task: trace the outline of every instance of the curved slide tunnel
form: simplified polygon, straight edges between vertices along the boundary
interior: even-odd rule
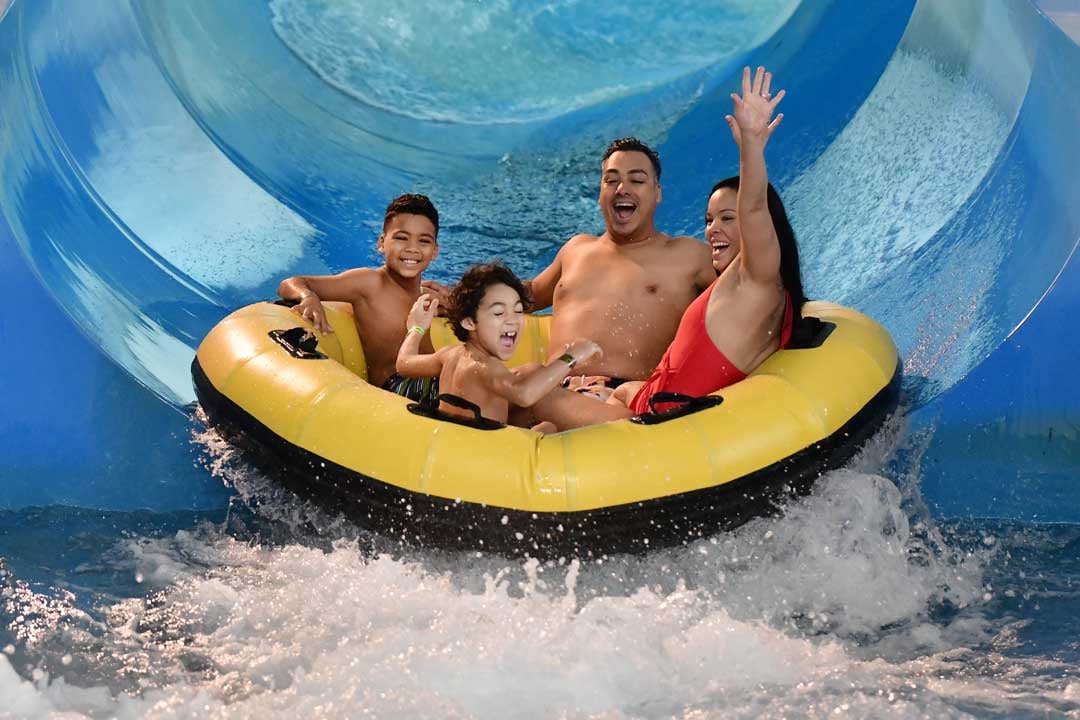
[[[769,146],[770,169],[799,233],[809,294],[851,304],[887,324],[904,356],[913,429],[923,439],[917,467],[926,499],[941,513],[1080,522],[1077,482],[1080,385],[1072,375],[1080,356],[1068,322],[1080,311],[1080,273],[1072,254],[1080,234],[1080,72],[1080,48],[1034,5],[1010,0],[766,2],[740,15],[725,3],[678,2],[627,17],[582,2],[536,11],[516,2],[506,10],[334,3],[290,0],[170,3],[14,1],[0,19],[0,278],[8,292],[0,314],[0,388],[10,408],[0,423],[0,508],[61,504],[114,510],[220,508],[229,494],[202,466],[191,437],[189,361],[201,336],[232,308],[271,295],[279,277],[378,262],[373,243],[387,198],[410,189],[431,193],[443,212],[442,253],[432,275],[448,281],[474,260],[501,254],[524,274],[539,269],[571,232],[600,227],[595,198],[597,151],[612,137],[633,133],[658,146],[665,163],[661,228],[700,236],[704,194],[714,180],[735,170],[735,154],[722,119],[743,63],[767,63],[788,90],[784,125]],[[651,46],[613,64],[609,54],[647,34]],[[426,23],[440,23],[440,38],[417,37]]]

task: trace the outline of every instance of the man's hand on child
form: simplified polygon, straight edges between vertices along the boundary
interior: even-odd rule
[[[295,312],[305,319],[311,322],[320,333],[325,334],[330,334],[334,332],[326,317],[324,309],[321,302],[318,297],[313,294],[308,294],[303,296],[299,303],[291,308],[293,312]]]
[[[427,331],[440,305],[439,298],[425,293],[420,296],[414,304],[409,314],[406,324],[408,331],[415,327],[420,327]]]

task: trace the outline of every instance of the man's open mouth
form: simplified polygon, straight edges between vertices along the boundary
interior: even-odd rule
[[[632,201],[626,200],[616,200],[613,206],[614,214],[617,220],[624,222],[630,219],[636,210],[637,204]]]

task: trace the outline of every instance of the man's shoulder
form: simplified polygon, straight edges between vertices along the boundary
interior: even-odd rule
[[[676,252],[682,254],[689,259],[696,261],[703,257],[711,257],[711,249],[709,245],[701,240],[691,236],[682,235],[678,236],[667,236],[665,247],[665,252]]]
[[[564,270],[569,266],[576,264],[580,259],[590,254],[601,245],[601,238],[595,235],[580,233],[571,237],[559,250],[556,262],[562,266]]]
[[[673,236],[666,236],[669,247],[681,248],[685,248],[689,250],[695,250],[708,247],[703,241],[692,236],[682,235]]]
[[[603,245],[603,235],[600,236],[587,233],[580,233],[573,236],[564,244],[559,253],[564,259],[585,252]]]
[[[572,236],[563,246],[563,250],[578,248],[597,244],[601,242],[602,236],[595,235],[587,233],[579,233]]]

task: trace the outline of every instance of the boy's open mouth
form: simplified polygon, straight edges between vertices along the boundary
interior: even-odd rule
[[[417,258],[401,258],[401,262],[406,265],[417,265],[421,264],[421,260]]]
[[[507,349],[512,349],[516,344],[518,334],[517,331],[507,331],[500,334],[499,341],[500,346]]]
[[[626,222],[631,218],[636,210],[637,205],[634,201],[626,199],[618,199],[613,204],[614,215],[619,222]]]

